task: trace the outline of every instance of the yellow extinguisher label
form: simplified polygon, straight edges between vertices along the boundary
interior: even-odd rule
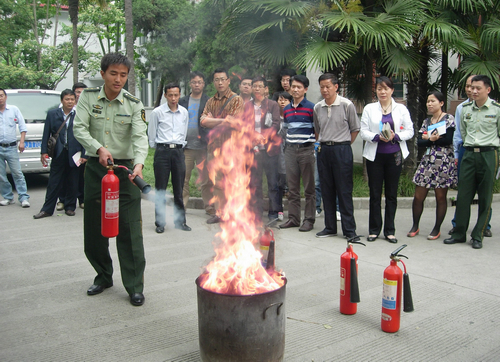
[[[398,281],[396,280],[389,280],[385,278],[384,277],[383,284],[383,292],[382,307],[388,309],[395,310],[396,308],[397,296],[397,287]]]

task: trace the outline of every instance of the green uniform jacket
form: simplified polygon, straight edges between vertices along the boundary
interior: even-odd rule
[[[134,164],[144,164],[148,151],[147,127],[144,109],[142,102],[127,91],[122,89],[117,97],[111,101],[107,99],[103,87],[86,88],[80,96],[74,121],[74,137],[83,145],[89,157],[98,157],[97,150],[101,147],[105,147],[115,159],[132,159]]]
[[[480,108],[477,107],[475,101],[464,104],[461,113],[460,128],[464,146],[473,147],[486,147],[490,146],[499,148],[500,144],[499,135],[500,137],[500,104],[488,98],[484,105]]]

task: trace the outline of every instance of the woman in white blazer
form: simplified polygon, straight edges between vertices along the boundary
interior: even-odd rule
[[[360,136],[366,142],[364,148],[363,155],[366,159],[366,163],[369,182],[370,193],[369,232],[368,241],[375,241],[382,229],[381,199],[383,182],[385,186],[385,195],[386,203],[385,210],[384,235],[386,240],[392,243],[397,243],[394,221],[397,207],[397,193],[403,161],[409,154],[406,141],[412,138],[414,133],[413,124],[408,110],[404,105],[396,103],[392,97],[394,90],[394,84],[390,78],[383,76],[376,79],[376,88],[377,102],[366,105],[362,113]],[[390,136],[384,137],[382,133],[382,127],[386,122],[390,127]]]

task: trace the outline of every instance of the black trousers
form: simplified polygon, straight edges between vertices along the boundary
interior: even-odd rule
[[[171,174],[171,180],[173,189],[174,201],[174,224],[179,225],[186,222],[185,213],[185,209],[182,196],[186,170],[184,153],[182,148],[168,148],[162,145],[157,145],[154,158],[155,190],[156,188],[155,199],[155,217],[156,225],[163,227],[166,225],[166,216],[165,212],[166,204],[166,197],[165,193]]]
[[[76,201],[78,190],[78,183],[79,167],[70,167],[69,160],[68,150],[64,149],[59,156],[52,160],[45,200],[41,210],[46,212],[49,214],[53,214],[56,205],[60,190],[64,189],[64,198],[65,210],[70,210],[74,211],[76,207]]]
[[[341,223],[344,236],[351,237],[356,235],[356,225],[354,217],[354,211],[352,195],[353,187],[353,157],[352,150],[350,145],[332,145],[334,146],[321,145],[321,148],[317,155],[319,176],[325,214],[325,229],[333,233],[337,233],[336,206],[337,196],[341,215]]]
[[[402,169],[402,155],[400,151],[394,153],[388,154],[377,153],[374,162],[367,160],[366,164],[369,181],[370,196],[369,209],[369,235],[379,235],[382,229],[381,199],[383,184],[385,184],[385,209],[384,236],[395,235],[395,218],[397,206],[397,194],[400,176]]]

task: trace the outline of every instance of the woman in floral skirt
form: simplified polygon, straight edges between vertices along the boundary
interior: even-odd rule
[[[447,208],[447,200],[446,200],[448,188],[457,183],[457,171],[455,163],[453,144],[453,136],[455,129],[455,120],[453,116],[444,112],[443,109],[445,97],[442,93],[435,91],[429,94],[427,100],[427,106],[429,117],[424,121],[418,135],[418,147],[426,147],[426,151],[415,173],[413,180],[416,186],[412,209],[413,217],[413,225],[407,236],[412,237],[416,236],[419,232],[419,224],[424,206],[424,202],[428,193],[429,189],[433,188],[435,192],[436,202],[436,219],[434,227],[426,239],[433,240],[440,238],[440,228],[446,214]]]

